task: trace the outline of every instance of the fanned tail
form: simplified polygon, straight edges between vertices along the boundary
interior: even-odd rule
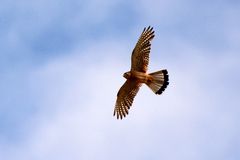
[[[169,79],[168,72],[165,68],[164,70],[162,70],[148,74],[150,75],[150,79],[149,82],[146,83],[149,88],[156,94],[159,94],[160,95],[166,88],[169,83]]]

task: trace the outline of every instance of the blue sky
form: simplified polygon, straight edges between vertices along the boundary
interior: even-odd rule
[[[204,160],[238,160],[240,156],[240,111],[239,107],[240,55],[240,2],[233,0],[215,0],[211,1],[175,0],[164,1],[150,0],[131,1],[89,0],[84,1],[68,0],[57,1],[37,0],[32,1],[24,0],[18,0],[1,1],[0,10],[0,105],[0,159],[9,160],[20,159],[24,160],[81,159],[127,159]],[[170,84],[162,96],[155,96],[149,88],[143,86],[136,97],[128,118],[118,122],[112,115],[118,89],[125,81],[121,74],[129,70],[131,52],[143,28],[149,25],[153,26],[156,35],[152,43],[149,68],[149,72],[165,68],[169,70]]]

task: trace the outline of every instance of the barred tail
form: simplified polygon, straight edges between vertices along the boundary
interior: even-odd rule
[[[155,93],[157,94],[161,94],[166,88],[169,83],[169,79],[168,72],[165,68],[165,70],[162,70],[148,74],[150,75],[150,79],[149,82],[146,83],[149,88]]]

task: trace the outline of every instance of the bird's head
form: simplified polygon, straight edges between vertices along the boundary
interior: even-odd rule
[[[127,80],[128,79],[131,77],[131,73],[129,72],[127,72],[123,74],[123,78],[124,76]]]

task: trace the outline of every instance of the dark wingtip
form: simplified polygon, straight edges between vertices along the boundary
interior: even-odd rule
[[[161,93],[162,95],[162,93],[166,88],[169,84],[169,80],[168,71],[166,70],[162,70],[162,72],[164,75],[164,81],[163,86],[155,93],[160,95]]]
[[[148,31],[152,31],[153,29],[153,27],[149,26],[148,27],[144,27],[143,32]],[[154,32],[154,31],[153,30],[153,32]]]
[[[153,27],[152,26],[148,26],[147,30],[152,31],[153,29]],[[153,32],[154,32],[154,31],[153,30]]]

